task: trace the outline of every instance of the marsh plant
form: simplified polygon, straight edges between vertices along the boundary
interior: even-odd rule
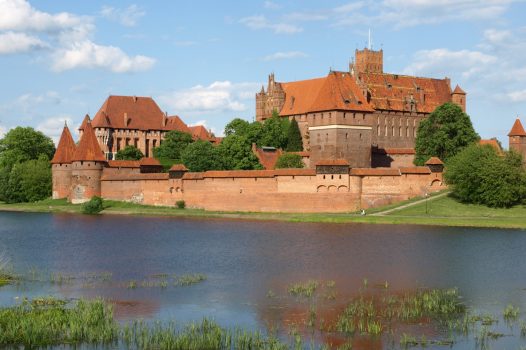
[[[0,249],[0,287],[7,284],[11,283],[14,279],[14,275],[13,274],[9,272],[9,269],[10,259],[4,249]]]

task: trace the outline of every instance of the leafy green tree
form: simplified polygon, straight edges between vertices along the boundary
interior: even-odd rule
[[[160,146],[153,150],[155,159],[156,158],[181,159],[181,154],[186,147],[193,142],[193,137],[188,133],[174,130],[166,133],[163,141]]]
[[[16,163],[13,167],[9,175],[7,186],[5,199],[8,203],[33,202],[44,199],[51,196],[52,181],[51,172],[49,161],[45,155],[41,155],[40,159],[34,160],[30,160],[20,163]]]
[[[288,131],[290,124],[289,119],[280,117],[278,113],[275,110],[272,117],[265,120],[261,131],[261,135],[258,141],[258,146],[268,146],[285,149],[287,145],[288,135]]]
[[[445,162],[464,148],[469,145],[479,140],[479,136],[475,131],[469,117],[458,105],[451,103],[446,103],[436,108],[428,117],[429,118],[422,120],[418,128],[415,144],[416,157],[415,155],[415,164],[422,165],[432,156],[438,157]]]
[[[224,138],[219,146],[217,147],[223,163],[223,169],[228,170],[243,170],[262,169],[257,157],[252,150],[251,142],[245,137],[234,134]]]
[[[184,165],[192,172],[200,172],[210,170],[222,170],[222,163],[220,155],[216,147],[213,146],[209,141],[199,140],[188,145],[181,153],[181,159]]]
[[[276,167],[277,169],[282,168],[303,168],[304,164],[300,155],[292,153],[283,153],[278,159],[276,163]]]
[[[21,185],[22,176],[29,176],[23,172],[28,170],[19,165],[16,170],[14,166],[31,160],[35,160],[39,159],[46,160],[46,165],[49,170],[50,166],[49,161],[52,158],[55,151],[53,141],[42,133],[30,127],[17,127],[9,131],[0,142],[0,200],[11,202],[25,201],[33,197],[23,193]],[[43,180],[43,184],[51,183],[51,173],[48,172],[49,179]],[[42,160],[39,165],[45,164]],[[35,196],[39,196],[37,192]]]
[[[237,135],[246,136],[250,127],[250,123],[247,121],[243,119],[239,118],[236,118],[232,120],[227,124],[226,124],[224,132],[226,137],[227,136],[232,135]]]
[[[523,201],[526,194],[526,177],[521,165],[521,156],[513,152],[508,152],[503,156],[499,156],[494,148],[488,145],[481,146],[473,144],[454,156],[448,161],[445,173],[445,178],[455,196],[463,202],[487,205],[491,207],[510,207]]]
[[[131,145],[129,145],[125,147],[125,148],[118,151],[115,158],[117,160],[139,160],[143,158],[144,156],[142,152],[136,147]]]
[[[97,196],[94,196],[87,202],[83,204],[81,209],[83,214],[97,214],[104,210],[104,203],[102,198]]]
[[[303,151],[303,145],[301,133],[297,122],[295,118],[290,122],[290,125],[288,129],[286,151],[293,152]]]

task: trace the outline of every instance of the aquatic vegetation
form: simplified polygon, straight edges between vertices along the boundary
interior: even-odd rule
[[[514,305],[508,304],[504,310],[503,312],[503,316],[506,321],[516,320],[518,318],[519,312],[520,311],[519,307],[516,308],[512,306]]]
[[[195,273],[197,274],[186,274],[181,276],[176,279],[175,285],[178,286],[188,286],[202,282],[206,280],[207,276],[203,274],[199,273]]]
[[[129,281],[127,285],[128,290],[129,289],[133,289],[137,288],[137,282],[133,280],[131,281]]]
[[[317,289],[319,285],[319,282],[314,280],[310,280],[304,283],[296,283],[291,285],[288,289],[288,293],[293,296],[300,297],[304,297],[309,298],[313,296]]]
[[[10,262],[10,260],[6,253],[2,250],[0,250],[0,287],[1,287],[8,284],[13,282],[15,280],[15,276],[7,270]]]
[[[275,298],[276,296],[276,294],[271,290],[269,290],[266,295],[267,298]]]

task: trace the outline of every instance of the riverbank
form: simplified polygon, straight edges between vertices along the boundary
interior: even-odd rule
[[[408,224],[476,227],[515,228],[526,229],[526,206],[517,206],[507,209],[498,209],[475,205],[461,203],[449,196],[440,193],[427,199],[416,198],[396,204],[369,210],[365,216],[355,213],[310,214],[294,213],[265,213],[243,212],[218,212],[195,209],[179,209],[171,207],[149,206],[117,201],[105,201],[105,209],[102,214],[188,217],[193,218],[214,218],[260,220],[272,220],[294,222],[346,223],[395,224]],[[81,213],[81,206],[68,203],[64,200],[53,200],[49,199],[41,202],[12,204],[0,203],[0,211],[42,212],[61,213]]]

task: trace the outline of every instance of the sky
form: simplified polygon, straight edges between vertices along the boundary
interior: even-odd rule
[[[252,121],[255,116],[255,95],[267,81],[269,73],[274,73],[277,81],[293,81],[325,76],[331,70],[347,70],[355,50],[368,46],[368,34],[370,29],[373,49],[384,49],[384,72],[440,78],[450,77],[453,89],[457,83],[467,92],[467,111],[482,138],[496,137],[507,147],[507,134],[518,115],[526,126],[526,2],[509,0],[422,0],[336,1],[140,1],[0,0],[0,137],[11,128],[18,126],[32,126],[57,141],[65,121],[73,130],[79,126],[86,113],[93,117],[109,95],[151,96],[168,115],[178,115],[189,125],[202,124],[220,136],[225,124],[236,116]]]

